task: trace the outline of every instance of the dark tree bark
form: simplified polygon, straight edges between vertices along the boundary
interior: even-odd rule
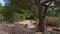
[[[44,7],[43,18],[45,18],[46,17],[48,8],[47,6]]]
[[[41,5],[39,9],[38,7],[38,15],[39,21],[37,29],[38,27],[38,31],[43,32],[44,30],[44,23],[43,12],[43,7]]]
[[[43,26],[45,25],[44,20],[47,13],[47,11],[48,7],[46,6],[42,6],[44,5],[40,4],[40,0],[35,0],[35,3],[38,8],[38,14],[39,22],[37,26],[38,31],[37,29],[37,31],[42,32],[44,32],[45,27]]]
[[[39,22],[37,26],[37,28],[39,32],[43,32],[44,30],[44,23],[43,12],[43,7],[40,3],[40,0],[35,0],[36,5],[38,8],[38,14]]]
[[[43,7],[38,8],[41,10],[38,10],[38,16],[39,20],[38,27],[37,27],[39,31],[40,32],[44,32],[45,26],[45,22],[44,21],[47,14],[47,11],[48,7],[46,6],[45,5],[43,9]]]
[[[45,27],[43,26],[45,25],[44,21],[47,14],[47,10],[49,6],[49,4],[50,6],[52,2],[51,2],[47,5],[43,4],[45,3],[40,3],[40,0],[35,0],[35,3],[38,8],[38,14],[39,22],[37,26],[37,31],[42,32],[44,32]],[[50,1],[55,1],[53,0],[44,1],[46,2],[46,3]]]

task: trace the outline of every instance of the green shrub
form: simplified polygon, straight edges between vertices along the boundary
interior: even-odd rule
[[[60,26],[60,18],[54,17],[49,17],[47,18],[46,19],[46,25],[52,26],[56,26],[56,27]]]
[[[4,19],[4,18],[0,13],[0,21],[3,21]]]

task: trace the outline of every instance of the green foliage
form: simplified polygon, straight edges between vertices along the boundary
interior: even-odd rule
[[[4,20],[11,22],[13,22],[14,18],[14,13],[13,9],[9,6],[4,6],[3,10],[1,11],[3,12],[1,12],[4,17]]]
[[[60,15],[60,8],[55,8],[53,11],[49,9],[51,9],[50,7],[47,12],[47,16],[48,16],[52,17],[50,16],[55,17],[59,17]]]
[[[60,1],[58,0],[56,0],[55,3],[56,6],[59,7],[60,7]]]
[[[4,19],[2,14],[1,13],[1,12],[3,8],[2,4],[0,2],[0,21],[2,21]]]
[[[3,14],[5,20],[9,21],[10,22],[23,20],[28,19],[34,19],[34,17],[33,13],[29,10],[28,10],[31,5],[32,5],[33,1],[34,0],[12,0],[10,1],[11,3],[7,5],[9,6],[5,6],[1,13]]]
[[[32,13],[30,11],[26,10],[22,10],[23,13],[16,13],[15,11],[14,16],[14,21],[18,21],[28,19],[35,19],[31,17],[34,17]]]
[[[1,13],[3,14],[1,15],[3,15],[5,20],[10,21],[18,21],[28,19],[33,19],[37,20],[38,19],[37,15],[38,17],[37,12],[38,14],[38,9],[34,3],[32,2],[35,0],[10,0],[10,4],[7,5],[9,6],[5,6]],[[50,11],[50,10],[49,8],[47,15],[47,16],[52,17],[59,17],[60,15],[59,10]]]
[[[52,26],[50,25],[55,26],[60,26],[60,8],[55,8],[52,12],[49,8],[46,18],[46,25],[49,25]]]
[[[60,27],[60,16],[59,18],[55,17],[46,17],[46,25],[49,25],[50,23],[50,26]]]
[[[4,7],[4,8],[1,13],[3,14],[5,20],[11,22],[23,20],[28,19],[34,19],[33,13],[32,13],[28,10],[23,9],[17,10],[19,9],[13,9],[12,11],[12,8],[8,6]],[[16,8],[16,7],[15,6],[15,8]]]
[[[15,6],[13,7],[20,7],[22,9],[28,9],[28,7],[32,5],[33,1],[34,0],[14,0],[16,1],[12,0],[11,0],[11,4]]]
[[[1,2],[0,4],[0,12],[3,8]]]

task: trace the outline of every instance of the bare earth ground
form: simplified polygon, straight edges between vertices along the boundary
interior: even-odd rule
[[[34,25],[32,23],[31,24],[29,20],[23,21],[23,23],[27,24],[27,22],[29,22],[28,24],[28,26],[26,26],[24,24],[19,24],[19,23],[22,23],[22,22],[15,22],[14,24],[13,23],[5,23],[5,22],[2,22],[0,23],[0,34],[41,34],[40,32],[36,32],[35,28],[31,28],[31,27],[34,27]],[[60,32],[59,33],[57,33],[53,31],[53,32],[50,33],[50,32],[47,32],[50,31],[52,28],[46,28],[48,31],[45,31],[44,34],[60,34]],[[35,22],[35,21],[32,21],[32,22]],[[17,24],[18,23],[18,24]]]

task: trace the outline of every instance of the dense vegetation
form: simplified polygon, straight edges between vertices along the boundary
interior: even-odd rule
[[[19,21],[29,19],[38,20],[36,19],[42,20],[38,22],[40,23],[41,21],[41,23],[45,21],[44,20],[45,18],[47,23],[48,22],[49,24],[49,20],[52,21],[50,20],[55,20],[57,21],[60,20],[60,15],[60,8],[58,8],[60,4],[59,1],[60,3],[60,1],[51,0],[51,1],[49,0],[46,1],[47,3],[53,1],[54,3],[55,1],[55,4],[57,7],[54,6],[54,8],[50,6],[51,3],[47,5],[44,3],[42,2],[41,4],[39,0],[35,2],[34,0],[10,0],[10,3],[8,5],[2,6],[0,2],[0,20],[3,21],[1,20],[7,21],[11,23],[17,21]],[[43,9],[43,7],[45,8],[47,9]],[[59,18],[58,20],[56,20],[58,18]],[[40,24],[39,24],[39,25],[43,26]],[[46,14],[46,15],[45,16],[45,14]],[[42,17],[42,15],[43,15],[43,16]],[[51,23],[52,22],[50,22],[50,23]],[[53,21],[53,23],[54,23],[54,22]],[[54,19],[53,19],[53,18],[54,18]]]

